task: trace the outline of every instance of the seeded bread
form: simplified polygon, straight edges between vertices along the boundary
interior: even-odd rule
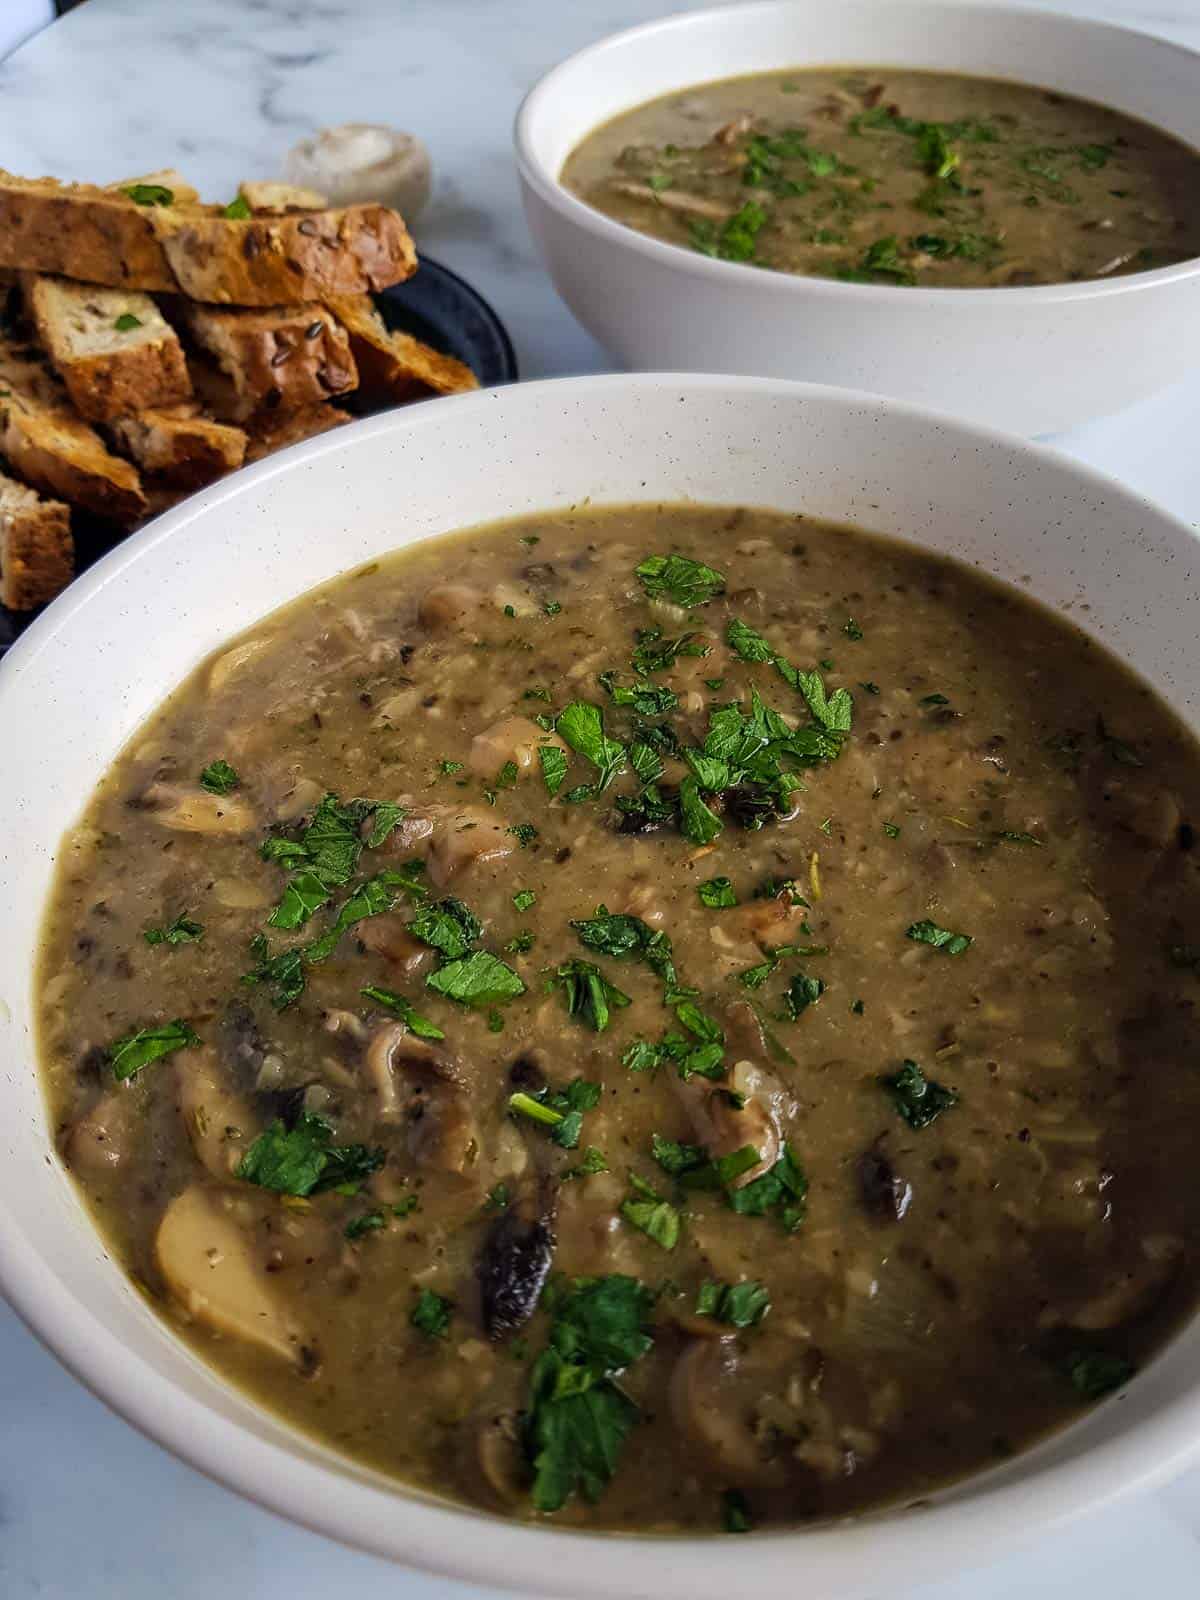
[[[86,185],[60,184],[52,179],[22,179],[0,170],[0,266],[64,275],[103,285],[169,292],[177,285],[154,227],[152,213],[161,208],[137,205],[121,191]]]
[[[113,189],[20,178],[0,170],[0,267],[59,275],[107,286],[155,292],[178,291],[206,303],[262,307],[372,292],[408,278],[416,269],[416,253],[401,216],[385,207],[370,205],[242,219],[227,217],[221,207],[190,204],[137,203],[128,191],[139,192],[136,183]],[[145,192],[175,197],[168,185],[142,185]]]
[[[399,214],[379,205],[357,205],[338,210],[300,211],[235,220],[193,211],[156,209],[154,225],[179,289],[191,299],[206,303],[254,307],[267,307],[377,291],[410,277],[418,266],[414,246]]]
[[[44,347],[82,417],[103,421],[148,409],[178,404],[191,396],[191,385],[179,339],[148,294],[80,284],[67,279],[31,274],[24,279],[25,304]]]
[[[322,405],[288,413],[262,414],[251,426],[246,455],[246,464],[258,461],[290,445],[319,435],[352,420],[348,413],[332,405]]]
[[[201,487],[242,466],[246,450],[246,435],[240,428],[225,425],[202,416],[195,404],[160,410],[151,410],[112,421],[106,430],[116,449],[134,461],[140,470],[154,479],[155,487],[167,486],[187,490]],[[150,494],[150,483],[142,485]]]
[[[173,308],[197,345],[212,358],[232,386],[232,401],[219,402],[219,414],[239,423],[261,410],[296,410],[314,406],[357,386],[358,375],[347,334],[330,313],[318,304],[289,305],[260,310],[215,308],[185,303]]]
[[[326,305],[349,334],[351,351],[359,367],[363,391],[374,391],[398,402],[439,394],[448,394],[478,388],[478,379],[468,366],[452,357],[444,355],[406,333],[389,330],[369,296],[327,298]]]
[[[30,610],[50,600],[69,583],[73,575],[73,548],[68,507],[60,502],[42,499],[35,491],[0,472],[0,603],[14,610]]]
[[[280,214],[293,210],[323,210],[330,204],[324,195],[312,189],[275,181],[247,181],[240,184],[238,193],[253,213],[269,213]]]

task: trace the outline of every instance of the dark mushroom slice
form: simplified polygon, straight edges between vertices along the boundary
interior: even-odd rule
[[[861,1196],[868,1213],[881,1220],[898,1222],[903,1219],[910,1207],[913,1195],[911,1186],[895,1169],[878,1142],[860,1156],[857,1165],[857,1174]]]
[[[510,1207],[493,1224],[485,1241],[477,1267],[484,1330],[492,1340],[504,1338],[526,1324],[535,1309],[551,1267],[556,1241],[554,1227],[558,1190],[553,1180],[544,1179],[524,1187]]]

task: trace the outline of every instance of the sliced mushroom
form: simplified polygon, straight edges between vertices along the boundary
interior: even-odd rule
[[[696,1140],[703,1145],[713,1161],[750,1146],[758,1152],[759,1161],[736,1180],[734,1187],[740,1188],[766,1173],[776,1163],[782,1150],[784,1117],[794,1115],[795,1107],[786,1090],[769,1071],[747,1058],[734,1063],[726,1079],[716,1082],[695,1075],[685,1081],[673,1073],[669,1080],[688,1116]]]
[[[1165,1291],[1182,1263],[1183,1242],[1174,1236],[1152,1236],[1142,1242],[1143,1261],[1131,1268],[1126,1268],[1103,1290],[1071,1306],[1047,1309],[1039,1320],[1043,1328],[1065,1326],[1087,1332],[1098,1332],[1121,1326],[1145,1314]]]
[[[912,1187],[896,1170],[877,1142],[858,1159],[857,1170],[860,1191],[865,1207],[872,1216],[886,1221],[901,1221],[912,1203]]]
[[[240,835],[254,830],[259,824],[254,808],[236,794],[216,795],[203,791],[157,781],[147,789],[138,802],[138,808],[144,810],[156,824],[171,830],[209,835]]]
[[[689,1456],[689,1465],[731,1483],[767,1485],[780,1484],[787,1478],[783,1463],[770,1459],[736,1379],[739,1358],[735,1342],[732,1338],[706,1338],[692,1340],[677,1361],[669,1383],[669,1406],[675,1425],[699,1454]]]
[[[134,1145],[137,1120],[133,1093],[129,1087],[122,1085],[110,1089],[85,1113],[67,1128],[61,1143],[63,1159],[73,1171],[96,1175],[118,1168],[131,1152]]]
[[[512,761],[522,774],[539,762],[539,746],[550,744],[565,752],[568,746],[556,735],[546,732],[530,719],[520,716],[511,716],[503,719],[473,738],[468,763],[472,772],[483,778],[494,778],[506,762]]]
[[[369,1037],[363,1063],[375,1095],[381,1121],[409,1121],[409,1150],[418,1163],[450,1172],[463,1173],[476,1161],[479,1150],[479,1136],[467,1086],[458,1063],[450,1053],[412,1035],[402,1022],[382,1023]]]
[[[482,618],[486,602],[484,595],[476,588],[462,584],[440,584],[432,587],[423,594],[418,607],[419,622],[432,632],[473,631]]]
[[[310,1368],[314,1361],[311,1344],[273,1293],[256,1258],[251,1238],[229,1208],[228,1199],[199,1185],[187,1189],[169,1204],[160,1223],[155,1242],[155,1257],[170,1294],[189,1315],[216,1333],[246,1341],[300,1368]]]
[[[177,1105],[185,1124],[194,1155],[212,1176],[224,1181],[232,1176],[248,1145],[259,1131],[257,1121],[246,1102],[231,1089],[220,1069],[214,1051],[204,1050],[183,1055],[176,1064]]]
[[[655,190],[648,185],[634,181],[621,180],[612,184],[613,191],[629,198],[646,201],[683,216],[698,217],[719,222],[727,220],[732,213],[729,206],[708,198],[673,189]]]
[[[482,1503],[507,1508],[514,1506],[527,1498],[530,1474],[521,1439],[520,1420],[517,1411],[491,1409],[467,1419],[461,1426],[459,1434],[459,1462],[460,1480],[466,1493]]]
[[[469,865],[497,860],[509,856],[517,847],[517,842],[504,819],[493,808],[467,805],[454,810],[442,818],[435,828],[429,863],[430,876],[438,887],[443,888],[461,871]]]
[[[551,1267],[556,1242],[554,1228],[558,1185],[545,1179],[524,1186],[512,1204],[493,1224],[485,1240],[477,1267],[484,1330],[491,1339],[500,1339],[520,1329],[534,1312]]]
[[[386,913],[363,921],[356,930],[359,941],[366,949],[381,956],[400,972],[410,974],[417,971],[432,959],[432,950],[411,935],[403,918],[395,913]]]

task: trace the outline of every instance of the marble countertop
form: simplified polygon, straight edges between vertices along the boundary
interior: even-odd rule
[[[90,0],[0,64],[0,167],[99,182],[160,166],[177,165],[207,194],[232,194],[241,177],[276,175],[289,145],[318,126],[352,119],[388,122],[421,134],[432,148],[438,175],[434,200],[418,231],[418,244],[478,285],[508,324],[526,378],[604,369],[607,359],[556,298],[539,268],[521,216],[509,151],[509,126],[519,98],[540,74],[568,52],[617,28],[688,6],[688,0],[136,0]],[[0,1303],[0,1597],[11,1600],[207,1600],[217,1592],[268,1600],[322,1600],[333,1594],[430,1600],[447,1586],[344,1549],[285,1523],[218,1488],[135,1433],[68,1377]],[[1200,1475],[1199,1471],[1150,1497],[1134,1498],[981,1572],[916,1591],[896,1589],[896,1574],[881,1574],[880,1590],[895,1600],[1043,1600],[1085,1590],[1091,1600],[1127,1600],[1146,1591],[1167,1600],[1200,1593]],[[1066,434],[1054,442],[1193,521],[1200,521],[1200,374],[1122,414]],[[1104,16],[1200,48],[1200,0],[1041,0],[1055,9]]]

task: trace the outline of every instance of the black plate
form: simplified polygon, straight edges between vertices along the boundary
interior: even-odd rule
[[[504,326],[490,305],[456,273],[425,256],[415,277],[378,295],[376,300],[389,327],[403,331],[470,366],[484,388],[516,381],[518,374],[515,352]],[[72,526],[75,540],[77,570],[81,572],[121,541],[121,531],[80,511],[72,511]],[[0,658],[37,613],[14,613],[0,605]],[[347,409],[354,410],[353,396],[347,396]]]

